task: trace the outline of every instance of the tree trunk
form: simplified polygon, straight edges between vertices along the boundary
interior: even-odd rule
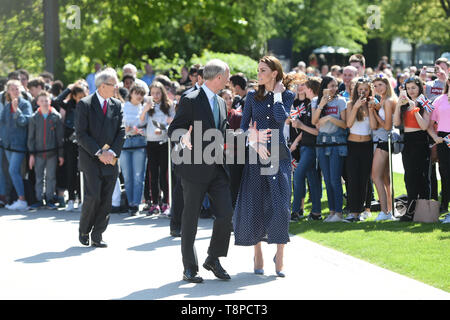
[[[411,49],[412,47],[411,56],[411,65],[414,66],[415,66],[416,49],[417,46],[416,43],[411,43]]]
[[[44,16],[44,48],[46,60],[46,65],[45,67],[46,71],[53,73],[55,78],[60,78],[62,74],[60,48],[59,16],[59,5],[58,0],[43,0]]]

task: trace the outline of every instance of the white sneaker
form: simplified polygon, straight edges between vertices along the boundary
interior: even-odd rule
[[[28,206],[26,201],[20,200],[16,200],[12,205],[8,206],[7,205],[7,209],[12,210],[24,210],[28,209]]]
[[[78,203],[78,205],[76,209],[75,210],[75,211],[80,212],[81,212],[82,208],[82,203]]]
[[[74,202],[73,200],[69,200],[67,204],[67,208],[66,206],[65,211],[73,211],[74,209]]]
[[[377,221],[390,220],[394,220],[394,218],[393,218],[391,213],[385,213],[382,211],[381,210],[376,219],[374,220]]]
[[[329,218],[326,222],[349,222],[341,218],[336,214],[335,214]]]
[[[447,214],[443,220],[440,221],[443,223],[450,223],[450,214]]]
[[[323,222],[329,222],[329,221],[335,214],[331,215],[329,215],[325,220],[324,218]]]
[[[360,220],[365,220],[371,217],[372,217],[372,215],[370,211],[365,211],[361,213],[360,216]]]

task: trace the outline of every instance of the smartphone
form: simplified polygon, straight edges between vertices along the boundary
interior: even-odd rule
[[[331,96],[331,89],[324,89],[323,91],[323,95],[326,96]]]
[[[151,103],[153,104],[153,100],[152,96],[145,96],[144,99],[144,104]]]
[[[428,66],[430,67],[426,67],[426,72],[429,73],[434,73],[436,72],[436,68],[433,66]]]

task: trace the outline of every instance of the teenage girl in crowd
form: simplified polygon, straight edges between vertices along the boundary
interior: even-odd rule
[[[351,129],[348,138],[348,155],[345,162],[346,167],[348,187],[347,194],[347,206],[350,213],[346,220],[350,222],[360,221],[360,214],[364,211],[364,207],[372,165],[373,155],[373,151],[371,131],[369,118],[374,116],[369,113],[369,103],[373,103],[373,100],[371,84],[369,79],[360,78],[355,87],[350,101],[347,106],[346,115],[346,119],[347,127]]]
[[[162,213],[168,216],[170,208],[168,204],[169,200],[168,187],[168,145],[167,128],[173,119],[175,112],[168,98],[166,89],[160,82],[156,81],[150,87],[150,92],[153,102],[146,104],[140,118],[143,121],[147,124],[146,134],[147,140],[147,153],[150,170],[151,192],[152,204],[148,214],[157,214]],[[162,190],[163,196],[160,200],[160,194]],[[159,129],[155,123],[161,125]]]
[[[338,84],[335,77],[325,76],[322,80],[319,92],[317,99],[313,99],[312,104],[312,123],[320,130],[317,139],[317,144],[342,144],[347,142],[346,123],[346,103],[345,98],[337,95]],[[342,216],[343,195],[341,179],[343,168],[344,159],[347,155],[347,145],[318,147],[318,156],[319,164],[323,174],[326,186],[330,213],[329,217],[324,220],[324,222],[336,222],[343,221]]]
[[[389,80],[384,74],[380,74],[373,80],[374,94],[380,98],[379,105],[371,104],[369,107],[370,118],[370,123],[372,131],[373,141],[376,141],[372,167],[372,180],[375,185],[379,199],[381,210],[375,221],[388,220],[393,220],[392,209],[392,205],[390,189],[389,166],[388,141],[388,135],[392,130],[392,118],[396,102],[396,97]]]
[[[404,126],[404,148],[402,152],[402,160],[405,172],[404,177],[408,200],[407,205],[408,209],[413,199],[430,199],[430,179],[429,175],[430,153],[427,130],[429,126],[430,115],[416,99],[424,93],[422,80],[419,77],[415,76],[405,80],[405,89],[407,90],[402,92],[397,103],[394,114],[394,126]],[[414,204],[400,219],[400,221],[412,221],[413,217],[411,213],[414,210]]]
[[[301,130],[300,149],[300,159],[294,174],[294,197],[292,205],[292,219],[297,220],[301,218],[301,203],[304,198],[306,193],[305,178],[307,178],[309,186],[312,204],[312,209],[311,213],[307,218],[311,220],[321,220],[321,195],[322,189],[316,162],[316,151],[315,144],[319,131],[312,123],[312,110],[310,101],[317,97],[320,87],[321,79],[312,77],[308,79],[304,86],[304,92],[307,99],[304,112],[297,119],[292,121],[292,126]]]

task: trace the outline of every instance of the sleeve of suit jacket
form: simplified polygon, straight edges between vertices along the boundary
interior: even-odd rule
[[[115,153],[117,158],[119,158],[121,153],[122,149],[125,139],[125,128],[123,122],[123,110],[120,103],[116,103],[116,106],[118,106],[119,117],[118,122],[119,120],[119,125],[115,135],[114,141],[110,147],[113,152]]]
[[[184,96],[181,100],[174,118],[169,127],[168,131],[168,135],[172,140],[172,135],[175,130],[178,129],[184,129],[188,130],[190,125],[193,125],[192,118],[192,105],[191,100],[185,97]]]
[[[96,152],[101,148],[94,139],[90,136],[89,132],[89,120],[88,118],[89,106],[80,100],[77,105],[75,109],[75,130],[79,146],[81,147],[93,157],[95,157]]]

